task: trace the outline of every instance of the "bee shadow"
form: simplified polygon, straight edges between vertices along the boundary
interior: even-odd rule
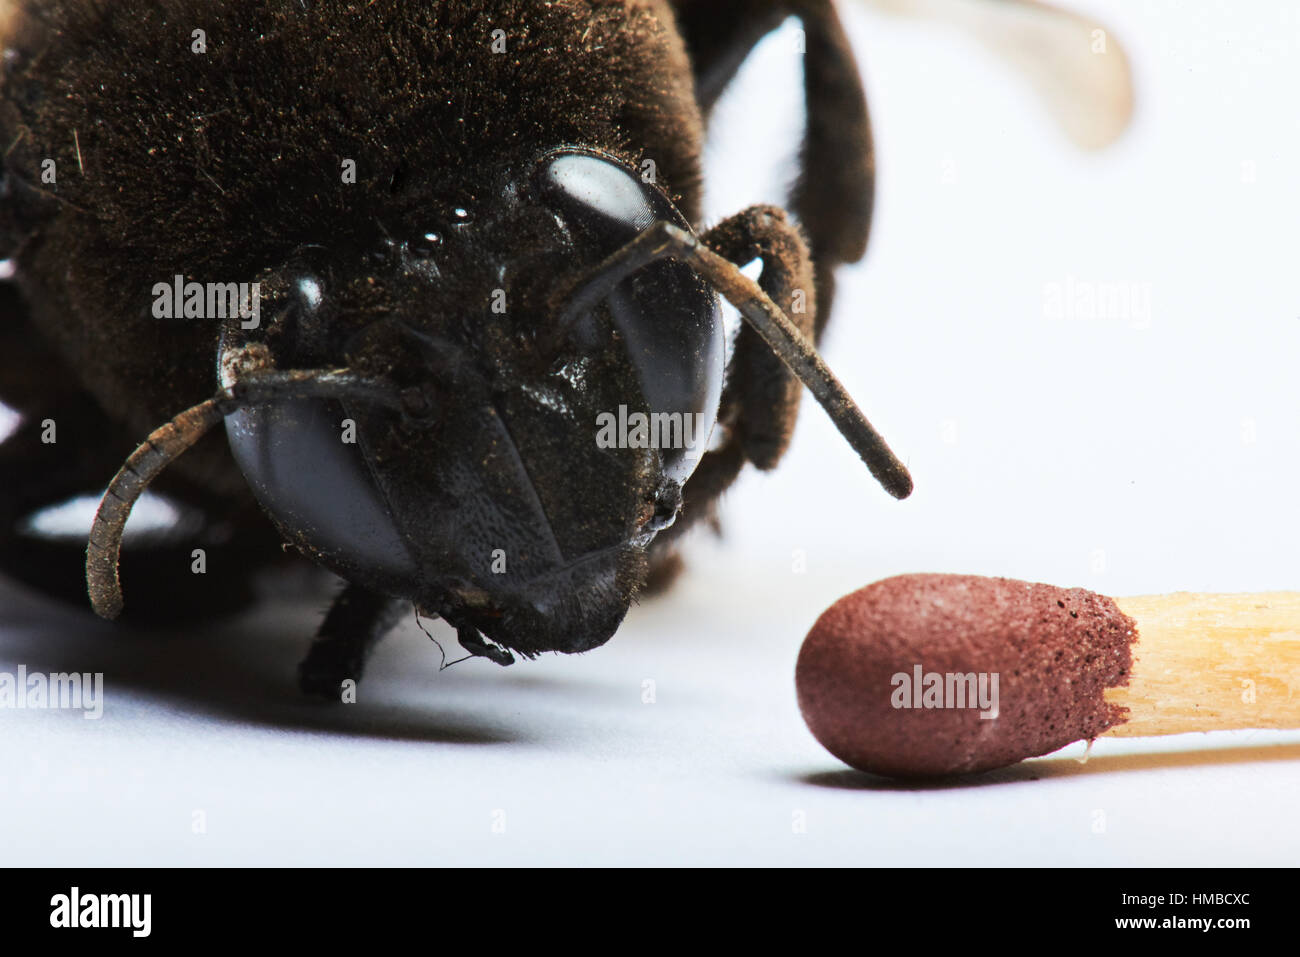
[[[356,703],[346,704],[306,698],[297,687],[297,666],[320,619],[322,605],[268,603],[247,614],[191,626],[144,629],[110,624],[82,611],[55,603],[6,582],[0,582],[0,657],[33,673],[79,672],[104,674],[105,719],[113,718],[114,692],[127,689],[165,709],[208,714],[221,720],[309,732],[454,745],[486,745],[524,742],[526,736],[466,707],[448,706],[447,701],[465,702],[464,678],[423,665],[415,676],[403,676],[386,667],[359,684]]]

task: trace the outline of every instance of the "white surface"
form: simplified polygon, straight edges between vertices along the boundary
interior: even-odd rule
[[[1098,743],[1082,766],[1083,745],[959,786],[930,790],[894,786],[842,769],[804,730],[793,695],[793,663],[802,636],[823,607],[850,589],[900,571],[995,573],[1122,594],[1184,590],[1259,590],[1300,588],[1296,476],[1300,469],[1300,302],[1297,298],[1300,17],[1288,4],[1077,2],[1107,20],[1134,58],[1140,102],[1135,126],[1118,146],[1096,157],[1074,154],[1012,72],[954,34],[851,10],[846,15],[867,75],[879,149],[878,215],[868,262],[845,273],[827,358],[916,473],[916,496],[899,504],[882,494],[810,401],[788,461],[772,476],[748,475],[725,504],[726,540],[693,542],[690,572],[669,596],[636,609],[614,642],[592,654],[508,668],[472,661],[439,674],[437,649],[411,624],[379,649],[357,705],[328,708],[299,700],[292,674],[319,609],[281,606],[217,630],[175,638],[135,636],[4,593],[0,669],[105,671],[109,696],[100,722],[69,712],[0,711],[0,860],[6,863],[422,863],[1295,864],[1300,858],[1294,803],[1300,780],[1300,733],[1248,732]],[[759,198],[773,158],[789,154],[791,43],[777,38],[730,107],[731,121],[760,119],[779,135],[765,143],[728,122],[711,162],[717,217]],[[1043,314],[1046,285],[1074,281],[1150,284],[1151,321],[1051,320]],[[653,680],[656,703],[643,703],[643,681]]]

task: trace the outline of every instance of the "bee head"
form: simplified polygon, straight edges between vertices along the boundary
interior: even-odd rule
[[[390,390],[396,401],[379,403],[370,396],[278,400],[233,410],[224,420],[230,446],[251,487],[288,541],[345,579],[391,594],[524,655],[588,650],[612,636],[645,576],[645,548],[678,515],[683,486],[706,451],[719,410],[725,346],[717,297],[688,266],[661,259],[627,277],[596,302],[569,309],[583,277],[658,221],[690,228],[662,191],[628,163],[600,151],[568,148],[548,152],[520,169],[502,170],[489,197],[451,194],[399,215],[386,210],[356,236],[318,237],[266,272],[259,324],[230,320],[221,340],[223,386],[233,387],[249,354],[274,369],[346,369]]]

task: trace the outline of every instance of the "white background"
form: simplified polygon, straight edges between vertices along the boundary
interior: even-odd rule
[[[1104,154],[1075,153],[1017,74],[957,32],[846,8],[845,14],[867,81],[878,145],[878,211],[868,260],[841,274],[842,292],[826,344],[827,358],[915,473],[915,497],[899,504],[880,491],[811,400],[786,463],[773,475],[748,474],[724,504],[725,540],[693,540],[688,574],[670,595],[637,608],[609,646],[587,655],[500,668],[477,660],[438,674],[438,650],[410,623],[379,650],[356,706],[328,708],[298,699],[293,672],[320,609],[282,604],[231,624],[178,636],[134,635],[5,591],[0,669],[106,671],[109,692],[103,721],[57,712],[0,712],[0,859],[5,863],[384,863],[1297,864],[1300,733],[1243,732],[1096,743],[1085,766],[1083,744],[1002,772],[934,789],[895,785],[844,769],[807,734],[794,701],[793,666],[801,638],[824,607],[847,591],[891,574],[921,570],[1006,575],[1124,595],[1182,590],[1255,591],[1298,588],[1296,477],[1300,462],[1300,300],[1296,285],[1300,222],[1300,17],[1292,4],[1079,0],[1123,41],[1134,64],[1139,109],[1127,136]],[[725,106],[709,156],[714,220],[754,200],[781,201],[772,176],[797,143],[799,65],[788,33],[768,41]],[[1151,293],[1150,319],[1052,320],[1044,308],[1050,283],[1136,283]],[[654,681],[655,704],[643,704],[644,681]]]

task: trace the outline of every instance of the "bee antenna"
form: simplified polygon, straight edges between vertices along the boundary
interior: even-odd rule
[[[400,398],[391,386],[381,381],[362,378],[345,369],[333,370],[252,371],[216,395],[183,412],[153,431],[126,461],[107,487],[96,513],[89,536],[86,564],[87,586],[92,608],[101,618],[116,619],[124,607],[119,575],[120,548],[125,527],[135,503],[158,475],[230,413],[242,408],[283,400],[315,398],[357,398],[400,407]]]
[[[671,223],[661,220],[602,262],[575,287],[556,327],[560,334],[614,290],[617,285],[641,269],[661,259],[674,258],[690,266],[738,309],[742,317],[808,388],[884,489],[898,499],[906,498],[913,490],[912,476],[868,420],[810,342],[771,299],[733,263],[707,247],[694,234]]]

